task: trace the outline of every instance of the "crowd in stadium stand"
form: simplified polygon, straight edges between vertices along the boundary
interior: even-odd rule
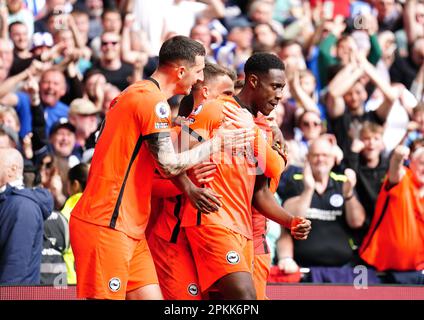
[[[367,267],[369,283],[424,284],[424,0],[200,0],[1,0],[0,24],[0,284],[42,284],[53,285],[76,284],[76,278],[68,225],[70,213],[84,190],[96,141],[96,135],[113,99],[130,85],[151,75],[157,67],[159,49],[164,41],[176,35],[184,35],[201,42],[206,49],[206,60],[236,71],[238,84],[244,80],[243,67],[247,59],[255,52],[275,53],[284,63],[286,80],[284,95],[272,116],[279,125],[288,146],[288,165],[281,178],[276,195],[282,206],[294,215],[304,216],[312,221],[312,230],[307,241],[294,240],[286,229],[269,222],[268,239],[273,255],[272,282],[353,283],[358,265]],[[175,96],[168,102],[177,106],[183,96]]]

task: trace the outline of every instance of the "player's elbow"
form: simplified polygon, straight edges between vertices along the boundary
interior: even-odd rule
[[[181,173],[182,171],[182,167],[178,165],[178,163],[169,158],[165,157],[161,159],[158,159],[158,170],[162,177],[169,179]]]

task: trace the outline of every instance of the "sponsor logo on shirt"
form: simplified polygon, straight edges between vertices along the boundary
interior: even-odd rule
[[[325,210],[314,208],[311,208],[307,209],[305,217],[309,219],[313,219],[325,221],[335,221],[337,217],[342,215],[342,210]]]
[[[158,129],[165,129],[169,127],[169,126],[168,122],[156,122],[155,124],[155,128]]]

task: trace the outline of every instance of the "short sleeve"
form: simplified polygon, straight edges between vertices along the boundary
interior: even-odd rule
[[[171,111],[170,107],[162,94],[152,93],[139,93],[138,96],[134,93],[129,97],[136,102],[137,107],[136,116],[138,117],[141,127],[141,132],[144,137],[146,137],[160,133],[170,133],[171,123]]]

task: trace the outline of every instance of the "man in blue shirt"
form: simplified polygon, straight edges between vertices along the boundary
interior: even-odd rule
[[[27,134],[32,131],[32,117],[31,106],[36,106],[41,105],[44,111],[44,115],[46,123],[45,129],[45,133],[47,137],[53,124],[62,118],[67,118],[69,106],[61,102],[60,99],[66,94],[66,81],[62,72],[56,69],[49,69],[42,74],[39,84],[32,87],[29,94],[22,92],[17,92],[18,102],[16,109],[21,122],[21,129],[19,134],[22,139]]]
[[[43,238],[43,229],[44,221],[51,214],[53,207],[53,199],[49,192],[45,189],[40,188],[26,189],[23,185],[23,159],[20,153],[16,149],[10,148],[2,148],[0,151],[0,284],[40,284],[40,279],[41,257]]]

